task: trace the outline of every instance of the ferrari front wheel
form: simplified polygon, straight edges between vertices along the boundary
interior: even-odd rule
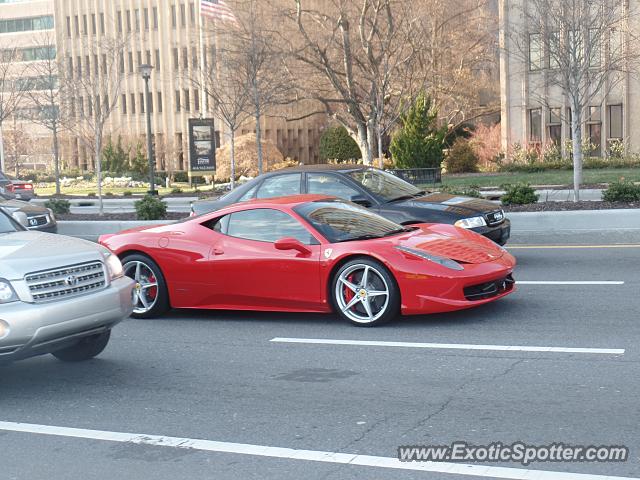
[[[369,327],[376,326],[387,322],[398,316],[400,304],[400,294],[395,281],[388,269],[378,262],[373,260],[360,258],[348,262],[339,269],[334,276],[331,289],[333,304],[336,312],[343,318],[358,326]]]
[[[146,256],[138,254],[134,254],[123,257],[122,262],[125,275],[135,280],[134,303],[133,318],[151,318],[159,316],[167,312],[170,308],[168,296],[168,292],[165,279],[158,265],[152,260]]]

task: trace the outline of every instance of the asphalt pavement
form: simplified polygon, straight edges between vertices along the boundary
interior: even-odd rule
[[[115,329],[110,346],[99,358],[84,364],[66,365],[46,356],[3,367],[0,395],[0,479],[80,479],[432,479],[499,478],[602,480],[610,476],[640,478],[640,323],[638,316],[640,243],[635,233],[598,231],[517,236],[509,247],[518,259],[519,291],[502,301],[470,311],[441,315],[404,318],[381,328],[359,330],[330,315],[178,311],[157,320],[128,320]],[[528,444],[624,445],[630,448],[630,459],[623,463],[557,463],[401,464],[394,460],[400,445],[446,445],[457,440],[477,445],[523,441]]]

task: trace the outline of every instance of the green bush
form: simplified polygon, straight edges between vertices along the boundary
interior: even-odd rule
[[[174,187],[171,191],[172,194],[182,194],[183,192],[183,190],[182,189],[178,187]]]
[[[456,173],[477,173],[479,170],[478,166],[479,160],[469,141],[459,137],[455,142],[449,151],[446,160],[447,173],[455,174]]]
[[[507,191],[501,198],[501,200],[504,205],[523,205],[535,203],[538,201],[539,197],[535,192],[535,190],[527,183],[520,183],[512,185],[505,185],[501,186]]]
[[[54,198],[49,200],[45,203],[45,207],[50,209],[57,215],[70,214],[70,206],[71,206],[69,201],[64,199],[58,199]]]
[[[636,185],[632,182],[624,179],[618,181],[610,184],[607,190],[604,191],[602,197],[604,201],[611,202],[631,202],[640,201],[640,185]]]
[[[389,149],[398,168],[440,168],[444,157],[444,145],[447,134],[447,127],[438,127],[438,111],[433,108],[431,98],[421,92],[412,105],[401,117],[401,127],[394,135]]]
[[[129,191],[124,191],[122,196],[129,197],[133,195],[133,192]]]
[[[174,173],[174,181],[180,183],[187,183],[189,180],[188,176],[188,172],[184,171],[177,171],[175,172]]]
[[[112,141],[110,137],[102,152],[102,167],[105,172],[109,172],[112,174],[104,176],[112,176],[119,177],[129,170],[129,151],[124,148],[122,144],[122,139],[119,135],[115,145]]]
[[[353,160],[357,160],[362,158],[362,154],[356,141],[351,137],[346,129],[342,126],[328,127],[323,133],[320,139],[319,152],[320,158],[325,161],[330,160],[346,161]]]
[[[158,220],[166,218],[167,206],[161,199],[155,196],[147,195],[144,198],[135,202],[135,207],[138,220]]]
[[[95,197],[97,196],[96,192],[90,192],[86,195],[89,197]]]

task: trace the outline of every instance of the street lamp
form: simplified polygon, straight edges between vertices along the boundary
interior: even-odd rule
[[[151,119],[151,96],[149,86],[149,81],[154,67],[148,64],[144,64],[139,67],[140,73],[144,79],[145,85],[146,111],[147,146],[149,163],[150,189],[148,193],[151,195],[157,195],[158,193],[155,187],[155,161],[153,149]]]

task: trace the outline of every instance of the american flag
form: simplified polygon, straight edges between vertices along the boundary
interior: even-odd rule
[[[231,9],[229,7],[223,0],[201,0],[201,14],[210,18],[225,21],[237,22],[237,20]]]

